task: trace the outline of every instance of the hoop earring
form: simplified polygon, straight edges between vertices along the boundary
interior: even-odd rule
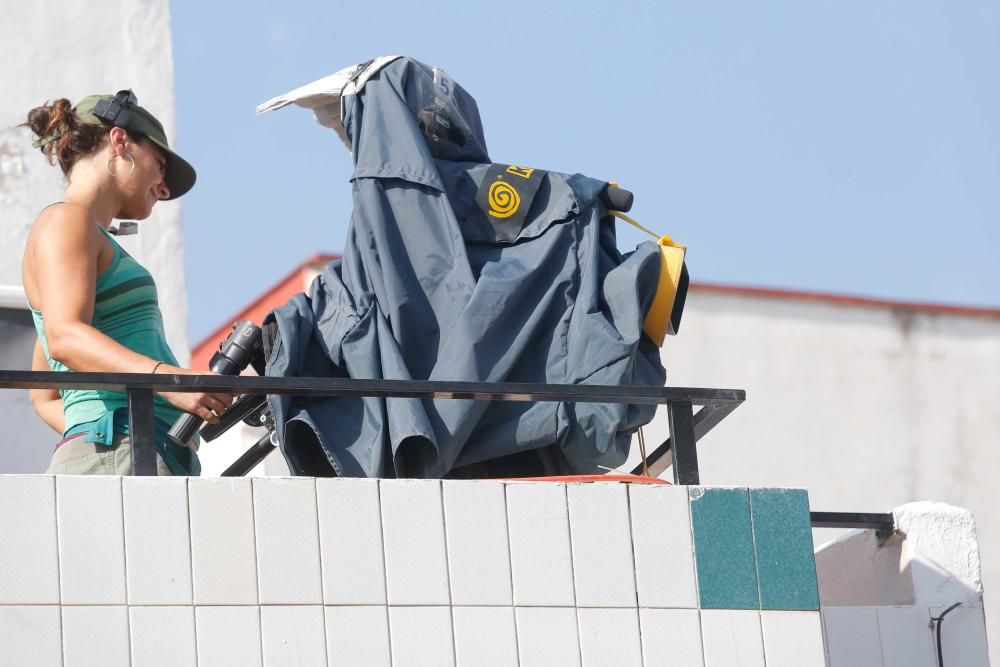
[[[123,156],[129,159],[131,167],[129,173],[125,178],[126,181],[133,173],[135,168],[135,164],[134,160],[131,155],[127,154]],[[110,165],[114,158],[109,158],[106,164],[106,169],[109,174],[110,175],[117,180],[121,180],[112,170]]]

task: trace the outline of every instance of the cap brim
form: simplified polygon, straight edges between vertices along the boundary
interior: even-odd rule
[[[167,160],[166,171],[164,181],[170,193],[166,200],[172,200],[178,198],[186,193],[196,184],[196,172],[192,166],[175,152],[152,136],[146,135],[146,138],[158,146],[163,152]]]

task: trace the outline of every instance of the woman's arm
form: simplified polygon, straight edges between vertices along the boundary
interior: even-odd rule
[[[31,246],[33,276],[39,303],[34,305],[42,311],[49,354],[73,370],[81,372],[92,371],[138,373],[151,373],[158,361],[128,349],[91,325],[94,309],[98,259],[104,240],[84,207],[60,206],[54,207],[36,222],[29,242]],[[160,393],[164,398],[179,409],[192,413],[210,423],[215,423],[232,401],[231,394],[213,392],[193,393]],[[189,370],[163,364],[158,369],[159,373],[197,374]]]
[[[61,397],[57,389],[29,389],[29,397],[36,412],[43,421],[60,434],[65,430],[65,423]],[[33,371],[46,371],[50,370],[39,340],[36,338],[33,351],[31,369]]]

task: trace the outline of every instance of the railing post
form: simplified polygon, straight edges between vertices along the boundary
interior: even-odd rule
[[[687,399],[667,402],[671,445],[673,453],[673,475],[675,484],[684,485],[699,485],[699,476],[692,402]]]
[[[153,405],[153,394],[152,389],[129,387],[127,392],[129,407],[129,429],[131,444],[132,468],[134,476],[153,476],[157,475]]]

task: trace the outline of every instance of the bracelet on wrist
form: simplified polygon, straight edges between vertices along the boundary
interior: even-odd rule
[[[164,363],[163,361],[157,361],[152,370],[151,369],[151,374],[155,374],[160,365]]]

